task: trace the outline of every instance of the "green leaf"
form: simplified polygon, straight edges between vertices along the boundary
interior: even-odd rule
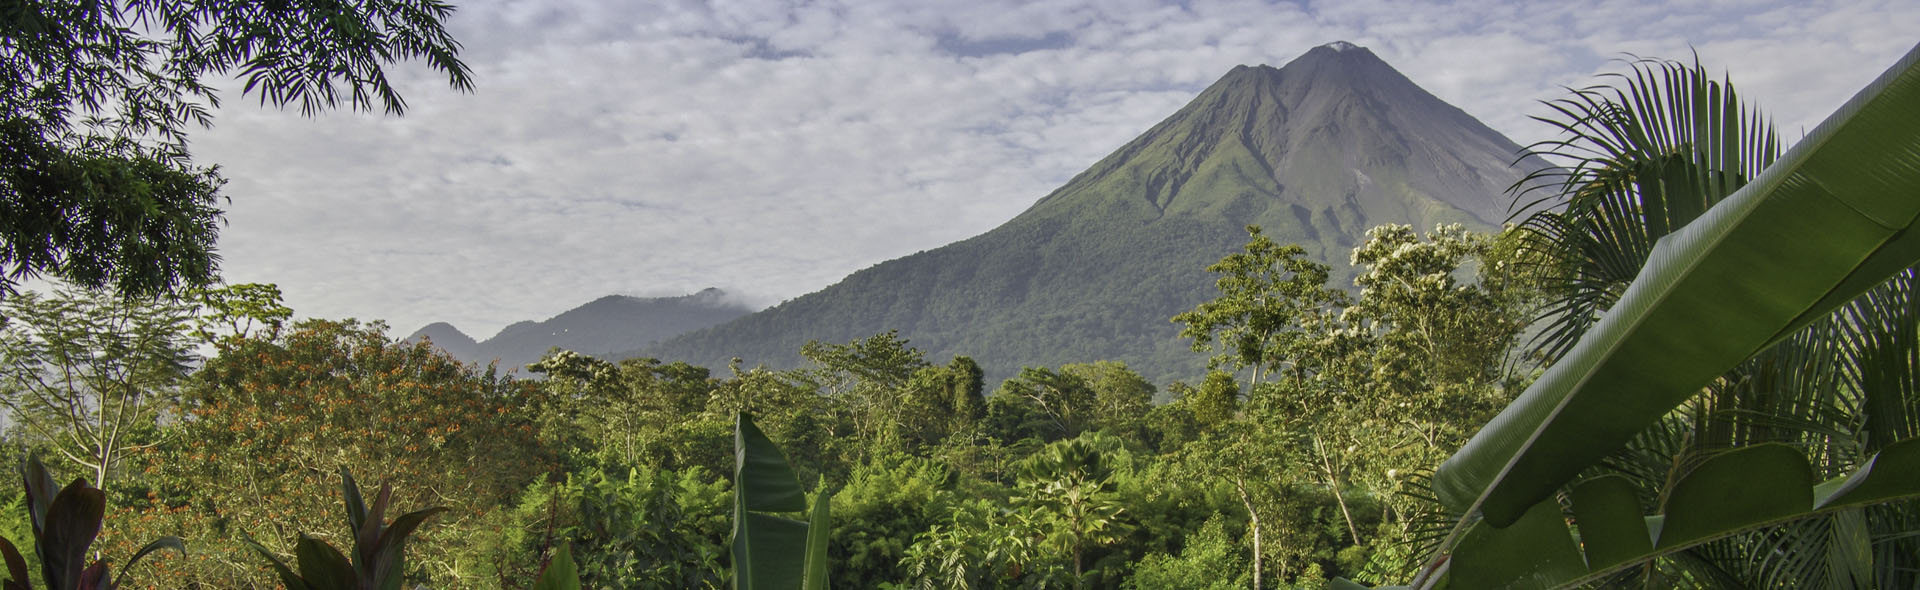
[[[1666,518],[1655,547],[1662,549],[1682,546],[1759,524],[1810,511],[1813,507],[1813,475],[1803,456],[1795,448],[1782,444],[1772,443],[1741,448],[1714,456],[1683,477],[1671,490],[1665,512]]]
[[[1823,508],[1876,502],[1897,497],[1913,495],[1920,491],[1920,478],[1914,474],[1920,473],[1920,437],[1897,442],[1888,446],[1867,460],[1858,471],[1828,489],[1816,491],[1816,506]]]
[[[827,571],[826,540],[830,496],[823,493],[816,499],[811,518],[817,525],[767,514],[763,512],[798,512],[807,509],[804,493],[783,454],[753,423],[748,415],[740,413],[736,423],[736,471],[734,504],[733,559],[735,590],[808,589],[824,588]]]
[[[1914,49],[1762,174],[1686,226],[1658,241],[1645,267],[1613,308],[1572,350],[1435,472],[1435,491],[1445,504],[1459,513],[1477,509],[1493,525],[1511,524],[1523,513],[1736,364],[1919,260],[1920,180],[1920,117],[1913,117],[1913,105],[1920,104],[1920,47]]]
[[[1450,573],[1450,587],[1481,589],[1504,588],[1546,588],[1586,574],[1587,568],[1571,536],[1557,501],[1548,499],[1533,506],[1521,519],[1504,528],[1498,528],[1485,521],[1477,523],[1466,533],[1455,552]]]
[[[1619,476],[1607,476],[1584,482],[1571,490],[1572,507],[1589,567],[1610,566],[1649,552],[1653,549],[1652,537],[1643,518],[1635,488],[1626,478]]]
[[[1631,485],[1617,475],[1599,478],[1576,485],[1571,494],[1580,545],[1586,549],[1584,574],[1561,567],[1570,550],[1580,557],[1552,499],[1542,501],[1512,526],[1494,529],[1485,520],[1475,524],[1460,542],[1448,573],[1454,588],[1567,588],[1597,582],[1616,572],[1728,535],[1794,521],[1829,512],[1841,512],[1835,534],[1843,534],[1826,558],[1837,563],[1835,569],[1865,580],[1872,559],[1864,525],[1854,506],[1920,495],[1920,479],[1909,475],[1920,471],[1920,438],[1890,445],[1851,476],[1814,486],[1806,460],[1792,447],[1781,444],[1762,444],[1726,452],[1705,461],[1680,480],[1668,494],[1667,514],[1641,518]],[[1842,498],[1839,484],[1852,481],[1873,492]],[[1823,493],[1830,501],[1816,505],[1813,498]],[[1869,471],[1900,475],[1872,476]]]
[[[809,523],[803,565],[804,572],[802,590],[828,590],[829,561],[827,551],[829,543],[831,494],[827,494],[823,481],[816,488],[816,496]]]
[[[798,512],[806,509],[804,493],[784,454],[752,421],[745,412],[737,415],[736,438],[736,495],[743,499],[745,510],[759,512]]]
[[[1835,513],[1830,533],[1832,538],[1827,557],[1828,570],[1842,580],[1841,587],[1869,588],[1874,586],[1874,560],[1870,530],[1863,510],[1855,508]]]
[[[141,560],[151,553],[163,549],[173,549],[184,557],[186,553],[184,542],[179,538],[174,536],[162,536],[144,546],[133,555],[122,568],[123,573],[129,570]],[[118,583],[114,583],[113,587],[118,587]]]
[[[807,572],[805,566],[809,527],[805,522],[748,511],[742,519],[737,516],[733,542],[735,590],[781,590],[800,589]]]
[[[329,544],[310,535],[302,534],[296,544],[295,553],[300,575],[313,590],[356,590],[354,569],[347,557]]]
[[[554,557],[533,585],[532,590],[577,590],[581,588],[576,564],[571,556],[570,545],[562,542],[557,549]]]

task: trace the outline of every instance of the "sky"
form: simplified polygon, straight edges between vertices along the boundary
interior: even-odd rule
[[[310,117],[261,105],[229,81],[213,128],[193,135],[194,159],[221,167],[229,200],[220,245],[226,282],[276,282],[299,316],[387,321],[396,338],[434,321],[447,321],[482,340],[514,321],[541,320],[605,295],[672,296],[717,286],[758,307],[817,291],[862,268],[980,234],[999,225],[1178,108],[1237,64],[1282,65],[1313,47],[1342,39],[1368,48],[1415,82],[1522,144],[1549,138],[1540,102],[1590,84],[1627,54],[1702,60],[1772,116],[1787,137],[1797,139],[1920,42],[1920,3],[1909,0],[1649,0],[1404,2],[1400,1],[876,0],[798,2],[643,0],[453,0],[459,10],[448,23],[475,77],[474,93],[453,92],[443,76],[412,62],[391,67],[410,108],[402,117],[337,110]]]

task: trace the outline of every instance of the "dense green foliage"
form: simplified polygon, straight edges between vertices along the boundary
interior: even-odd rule
[[[392,506],[447,508],[407,544],[407,585],[525,588],[562,546],[586,588],[711,588],[793,578],[783,572],[742,579],[736,557],[760,539],[755,561],[773,547],[775,573],[796,563],[781,548],[817,528],[831,563],[823,578],[840,587],[1119,588],[1178,577],[1229,559],[1234,578],[1308,587],[1329,575],[1381,576],[1412,551],[1395,549],[1417,511],[1395,495],[1400,481],[1377,473],[1427,470],[1457,433],[1503,392],[1498,354],[1487,355],[1475,371],[1440,371],[1395,344],[1462,312],[1492,318],[1519,308],[1479,308],[1465,303],[1504,279],[1460,268],[1500,269],[1485,238],[1445,230],[1425,237],[1403,230],[1374,232],[1396,252],[1433,252],[1437,262],[1411,271],[1369,258],[1362,266],[1397,276],[1439,276],[1438,295],[1419,300],[1364,289],[1348,309],[1315,309],[1353,323],[1323,324],[1288,351],[1327,360],[1244,390],[1230,372],[1212,372],[1195,387],[1175,382],[1165,392],[1118,361],[1030,367],[990,389],[979,365],[964,355],[937,362],[892,331],[842,343],[809,342],[799,350],[808,365],[787,371],[731,365],[725,372],[644,358],[609,362],[558,349],[531,367],[543,381],[516,380],[456,362],[429,346],[389,340],[377,325],[315,319],[292,323],[271,286],[237,286],[204,292],[195,318],[175,319],[177,338],[194,326],[211,354],[145,417],[148,445],[117,471],[103,541],[110,554],[131,552],[133,539],[177,533],[196,551],[149,561],[155,578],[234,588],[307,575],[297,561],[325,561],[339,518],[339,502],[328,493],[344,468],[392,483]],[[777,450],[792,472],[770,479],[736,463],[735,415],[750,412],[767,441],[740,448]],[[792,479],[774,499],[737,496],[735,480]],[[1375,359],[1395,359],[1397,380],[1374,379]],[[287,563],[280,573],[248,546]],[[1317,274],[1310,293],[1332,293]]]

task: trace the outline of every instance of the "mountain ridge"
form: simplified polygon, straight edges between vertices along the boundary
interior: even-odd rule
[[[681,296],[644,298],[622,295],[604,296],[541,321],[521,321],[508,325],[487,340],[477,341],[446,322],[433,322],[403,339],[411,343],[425,339],[462,362],[483,363],[497,360],[501,370],[516,369],[537,360],[552,348],[557,347],[589,355],[608,356],[646,346],[670,337],[724,322],[751,313],[752,309],[731,299],[723,290],[708,288],[695,293]]]

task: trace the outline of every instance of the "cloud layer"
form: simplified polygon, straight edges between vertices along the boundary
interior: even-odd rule
[[[1427,89],[1522,143],[1544,138],[1536,102],[1590,82],[1624,53],[1685,58],[1696,52],[1774,115],[1790,138],[1811,127],[1920,40],[1920,6],[1908,1],[1612,0],[1585,3],[1340,1],[980,1],[956,3],[856,1],[776,2],[753,1],[477,0],[462,3],[452,25],[479,86],[473,95],[454,94],[436,74],[412,63],[395,68],[412,109],[402,119],[339,111],[308,119],[229,95],[213,129],[195,136],[196,158],[223,166],[232,200],[221,246],[229,282],[278,282],[302,316],[387,319],[399,334],[444,319],[482,339],[514,320],[542,319],[608,293],[675,295],[715,285],[765,304],[817,290],[862,267],[975,235],[994,227],[1173,111],[1236,64],[1281,65],[1314,46],[1340,39],[1366,46]]]

